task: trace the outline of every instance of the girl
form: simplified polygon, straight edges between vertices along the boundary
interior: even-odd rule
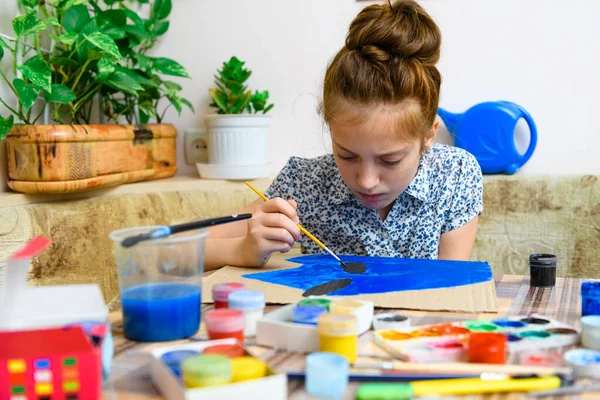
[[[392,257],[469,260],[475,238],[478,216],[483,208],[481,170],[475,158],[462,149],[433,143],[438,126],[437,114],[441,77],[436,65],[440,57],[441,33],[431,17],[414,0],[402,0],[392,3],[366,6],[351,23],[345,44],[329,64],[325,76],[320,113],[330,129],[333,154],[310,159],[292,157],[265,193],[269,201],[257,200],[238,212],[253,212],[251,220],[212,228],[206,243],[206,269],[227,265],[262,266],[273,252],[288,252],[296,241],[301,241],[303,253],[323,252],[309,238],[303,237],[296,224],[300,222],[335,253]]]

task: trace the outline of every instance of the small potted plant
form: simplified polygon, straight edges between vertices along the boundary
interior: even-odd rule
[[[91,0],[19,0],[22,14],[13,19],[14,37],[4,35],[5,39],[0,41],[0,57],[12,55],[12,80],[0,70],[0,77],[14,97],[0,100],[0,139],[7,135],[8,186],[13,190],[26,193],[65,193],[171,176],[176,173],[176,130],[174,126],[161,123],[164,115],[157,112],[159,100],[165,98],[181,112],[181,104],[192,106],[178,94],[182,86],[161,78],[159,74],[190,78],[184,68],[174,60],[144,55],[167,30],[172,6],[171,0],[138,0],[151,11],[145,20],[120,0],[98,2]],[[146,124],[155,119],[159,124]],[[106,118],[113,123],[103,123]]]
[[[222,67],[215,76],[215,87],[208,90],[213,101],[210,105],[217,112],[203,116],[207,132],[208,164],[197,163],[198,170],[201,177],[224,179],[252,179],[266,177],[270,174],[268,158],[269,132],[271,118],[267,113],[273,108],[274,104],[268,104],[269,91],[250,91],[246,83],[252,72],[244,67],[245,63],[234,56],[228,61],[223,63]]]

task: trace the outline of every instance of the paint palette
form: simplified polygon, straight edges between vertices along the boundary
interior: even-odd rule
[[[507,348],[509,352],[576,345],[579,340],[579,330],[543,316],[532,315],[490,320],[474,320],[450,323],[418,326],[407,328],[378,330],[374,332],[374,342],[381,348],[392,355],[398,357],[407,357],[413,362],[467,362],[469,335],[475,332],[486,332],[501,333],[507,336]]]

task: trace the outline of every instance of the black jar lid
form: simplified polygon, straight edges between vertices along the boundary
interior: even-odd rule
[[[531,254],[529,257],[529,261],[530,265],[538,266],[543,267],[556,267],[557,259],[556,255],[550,254],[540,253],[538,254]]]

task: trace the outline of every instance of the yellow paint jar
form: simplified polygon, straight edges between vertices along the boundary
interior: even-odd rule
[[[331,313],[321,314],[318,320],[318,327],[320,346],[320,351],[335,353],[344,356],[351,363],[355,361],[357,357],[358,339],[358,325],[356,317],[351,314]]]
[[[349,300],[342,300],[338,301],[334,301],[330,303],[330,312],[335,313],[346,314],[350,314],[356,310],[363,306],[363,304],[357,301]]]
[[[248,356],[242,356],[240,357],[236,357],[232,359],[232,365],[233,375],[232,382],[239,382],[249,380],[262,378],[266,376],[267,372],[267,364],[261,360]]]

